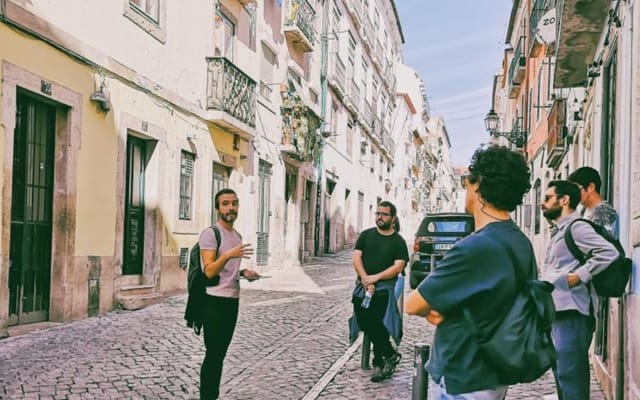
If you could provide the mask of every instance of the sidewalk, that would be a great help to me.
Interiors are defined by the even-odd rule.
[[[432,331],[420,318],[405,317],[405,333],[400,349],[403,359],[392,379],[379,384],[369,382],[370,371],[360,370],[360,348],[349,350],[347,320],[351,314],[350,294],[353,286],[354,274],[350,262],[351,252],[344,252],[338,255],[314,260],[289,276],[278,274],[259,282],[243,282],[238,326],[226,360],[220,399],[410,399],[413,373],[413,347],[416,342],[430,343]],[[197,399],[199,367],[204,353],[202,339],[186,328],[183,318],[185,296],[177,296],[142,310],[116,312],[0,341],[0,399]],[[510,388],[508,399],[541,399],[554,393],[551,374],[533,384]],[[592,399],[603,399],[599,391],[594,391]]]

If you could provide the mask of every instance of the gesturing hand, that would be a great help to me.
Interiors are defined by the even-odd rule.
[[[246,243],[248,244],[241,244],[230,249],[226,252],[227,253],[229,258],[250,258],[253,254],[254,250],[251,246],[251,244]]]

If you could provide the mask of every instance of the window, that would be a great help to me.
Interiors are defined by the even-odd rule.
[[[540,234],[541,217],[540,219],[541,211],[541,183],[539,179],[534,183],[534,211],[535,215],[534,222],[534,234]]]
[[[192,198],[193,178],[195,155],[186,151],[182,151],[181,154],[180,188],[179,211],[179,219],[184,220],[190,220],[192,215]]]
[[[130,0],[130,4],[154,22],[158,23],[160,18],[159,11],[159,0]]]
[[[353,155],[353,147],[354,127],[355,123],[353,120],[349,120],[347,123],[346,140],[346,153],[349,159],[351,159]]]
[[[149,34],[162,43],[166,41],[165,22],[165,0],[129,0],[124,3],[123,15]]]
[[[270,49],[263,44],[262,46],[263,54],[263,58],[261,62],[261,72],[260,76],[262,81],[260,87],[260,95],[264,98],[271,100],[272,95],[273,91],[272,85],[274,84],[274,72],[277,62],[277,55]]]
[[[538,122],[540,121],[541,113],[541,108],[543,107],[542,102],[543,79],[542,78],[544,72],[543,67],[543,65],[541,65],[538,72],[537,96],[537,100],[536,105],[537,103],[536,112],[536,121]]]
[[[348,64],[347,69],[348,67],[347,76],[350,77],[355,77],[355,69],[354,64],[355,66],[356,48],[356,44],[355,40],[350,32],[348,34],[348,51],[347,58]]]
[[[218,216],[217,211],[215,207],[215,194],[220,190],[228,187],[228,181],[229,171],[227,167],[220,164],[214,162],[212,168],[212,179],[211,212],[211,223],[212,225],[216,223]]]
[[[214,55],[220,57],[224,57],[233,62],[234,56],[234,47],[236,30],[235,28],[235,24],[221,6],[218,6],[218,10],[216,13],[214,21],[214,36],[215,50]]]
[[[333,102],[332,101],[331,116],[331,138],[330,140],[335,143],[336,141],[336,133],[338,132],[339,108],[337,103]]]

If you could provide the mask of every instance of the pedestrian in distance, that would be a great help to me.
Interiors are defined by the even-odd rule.
[[[602,197],[600,193],[601,183],[601,177],[596,169],[589,167],[581,167],[569,175],[568,180],[577,184],[580,190],[580,202],[583,206],[582,217],[604,227],[613,237],[618,238],[618,215],[614,208],[607,202]]]
[[[407,314],[425,317],[429,323],[436,325],[430,359],[425,367],[430,376],[429,400],[471,399],[480,400],[503,400],[509,387],[482,352],[474,335],[468,327],[465,313],[469,314],[481,330],[492,333],[509,312],[519,291],[518,276],[528,279],[537,279],[535,256],[530,241],[512,220],[509,213],[522,203],[524,194],[530,189],[530,172],[523,155],[504,146],[489,146],[476,149],[469,167],[469,174],[461,177],[462,187],[466,189],[465,211],[474,217],[475,231],[455,244],[433,270],[407,298],[404,309]]]
[[[557,364],[553,370],[560,400],[582,400],[590,398],[590,375],[588,351],[592,339],[595,323],[593,307],[595,294],[589,284],[592,278],[618,258],[619,254],[616,248],[595,231],[593,227],[584,221],[574,221],[580,218],[576,208],[581,199],[581,189],[573,182],[562,180],[556,180],[549,183],[541,206],[543,214],[553,225],[541,270],[543,279],[554,284],[553,298],[556,310],[556,316],[552,326],[552,337],[557,353]],[[590,256],[583,265],[572,255],[564,239],[566,229],[570,229],[576,245],[581,252]]]
[[[234,332],[238,315],[240,287],[239,282],[241,277],[251,280],[259,279],[260,275],[255,271],[248,269],[240,269],[241,259],[248,258],[253,254],[253,249],[250,244],[243,243],[241,234],[235,230],[233,225],[238,215],[239,201],[236,194],[233,190],[225,188],[215,194],[215,207],[218,213],[216,226],[220,234],[220,241],[219,248],[213,229],[207,228],[200,233],[199,241],[203,272],[209,278],[219,275],[219,284],[206,287],[206,315],[203,327],[206,352],[200,371],[200,399],[218,399],[224,359]]]
[[[401,357],[389,341],[392,335],[397,346],[400,342],[402,335],[401,316],[398,309],[395,288],[398,276],[402,272],[409,257],[407,243],[395,230],[393,224],[396,219],[396,208],[391,202],[383,201],[378,204],[375,214],[376,226],[363,231],[357,239],[352,258],[354,268],[357,274],[356,284],[352,297],[355,318],[350,319],[351,330],[350,335],[353,341],[361,329],[373,343],[373,363],[374,371],[371,377],[371,382],[380,382],[392,376]]]

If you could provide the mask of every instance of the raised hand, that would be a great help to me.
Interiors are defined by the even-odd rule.
[[[230,249],[225,254],[230,258],[250,258],[253,254],[254,250],[248,242],[247,244],[241,244]]]

